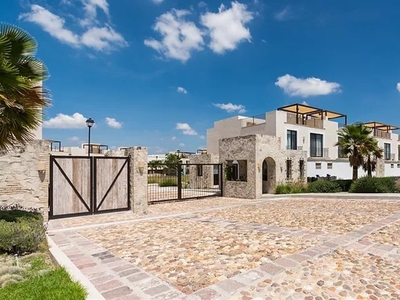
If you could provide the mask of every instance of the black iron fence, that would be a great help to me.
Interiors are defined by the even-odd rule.
[[[150,164],[148,171],[148,199],[149,203],[153,203],[161,201],[178,200],[218,196],[222,196],[222,164]]]

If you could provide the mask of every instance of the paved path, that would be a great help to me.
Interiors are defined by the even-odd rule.
[[[387,200],[303,199],[264,199],[255,201],[216,198],[188,202],[160,204],[151,207],[152,213],[145,218],[129,213],[124,213],[50,221],[49,236],[102,295],[106,299],[400,299],[400,202],[391,198]]]

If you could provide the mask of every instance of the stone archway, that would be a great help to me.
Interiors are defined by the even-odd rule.
[[[262,168],[262,192],[263,194],[272,193],[275,191],[276,183],[276,164],[274,159],[270,157],[268,157],[263,161]]]

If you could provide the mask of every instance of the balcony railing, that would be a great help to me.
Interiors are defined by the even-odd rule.
[[[293,150],[290,146],[286,146],[286,150],[301,151],[303,150],[303,146],[298,146],[294,149]]]
[[[378,130],[375,130],[373,136],[374,134],[374,138],[375,137],[386,139],[391,139],[391,134],[390,132],[386,132]]]
[[[324,148],[322,149],[322,153],[317,153],[320,151],[315,151],[315,148],[313,152],[310,146],[309,151],[309,155],[310,157],[321,158],[329,158],[329,148]],[[315,154],[319,154],[317,155],[315,155]],[[313,156],[312,154],[313,154],[314,154]]]
[[[303,119],[301,115],[298,116],[296,121],[296,114],[287,113],[287,122],[288,124],[299,125],[303,125],[308,127],[317,128],[323,129],[323,120],[314,118],[307,119]]]

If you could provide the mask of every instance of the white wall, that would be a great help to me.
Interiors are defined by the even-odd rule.
[[[207,130],[207,154],[219,154],[219,140],[223,138],[233,137],[240,136],[242,121],[245,117],[236,116],[226,119],[215,122],[213,128]]]
[[[385,176],[400,176],[400,162],[394,162],[392,163],[385,163]]]
[[[352,167],[350,166],[348,161],[339,161],[335,160],[329,161],[313,161],[307,161],[307,177],[316,177],[317,174],[321,177],[326,177],[327,174],[338,177],[336,179],[352,179]],[[358,177],[367,176],[366,172],[360,167],[358,171]],[[316,169],[316,164],[321,163],[321,169]],[[332,169],[328,169],[328,163],[332,163]],[[372,173],[375,175],[375,172]]]

